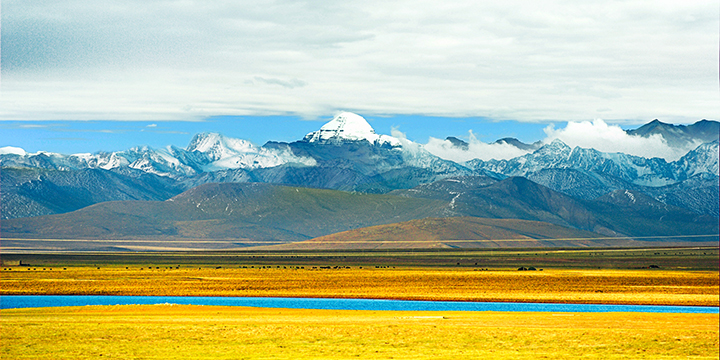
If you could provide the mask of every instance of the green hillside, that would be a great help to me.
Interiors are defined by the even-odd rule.
[[[151,201],[126,201],[101,203],[70,213],[28,218],[13,219],[3,221],[3,236],[7,238],[76,239],[141,239],[145,238],[166,239],[230,239],[280,242],[304,240],[345,230],[440,215],[445,202],[440,201],[338,191],[290,187],[256,183],[225,183],[202,185],[163,202]]]

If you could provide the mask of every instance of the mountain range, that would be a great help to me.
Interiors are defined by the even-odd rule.
[[[598,200],[588,201],[577,200],[520,177],[513,177],[498,181],[474,176],[448,179],[406,190],[398,190],[389,194],[375,194],[295,187],[261,183],[219,183],[201,185],[165,201],[116,201],[99,203],[70,213],[3,220],[3,246],[7,249],[22,247],[23,239],[42,242],[44,250],[68,250],[65,239],[76,241],[73,250],[88,250],[105,240],[112,242],[115,250],[132,250],[129,243],[150,241],[179,244],[212,242],[217,249],[304,241],[350,230],[430,218],[456,218],[471,217],[486,222],[505,218],[513,225],[504,227],[507,238],[550,239],[635,238],[651,238],[664,241],[711,241],[717,232],[717,217],[694,214],[686,210],[665,205],[639,193],[627,191],[612,193]],[[484,239],[482,232],[475,231],[473,237]],[[467,228],[462,234],[473,234]],[[544,227],[544,231],[531,230]]]
[[[0,148],[0,187],[3,237],[24,238],[62,238],[133,239],[151,237],[186,240],[215,238],[271,242],[300,241],[358,228],[434,218],[462,217],[535,221],[603,236],[680,236],[718,234],[718,137],[720,122],[704,120],[688,126],[677,126],[655,121],[626,133],[641,137],[660,136],[674,146],[698,145],[675,162],[569,146],[558,139],[548,143],[525,144],[509,137],[497,141],[525,151],[524,155],[506,160],[474,160],[458,163],[435,156],[418,143],[386,135],[378,135],[361,116],[343,112],[319,129],[294,142],[268,142],[262,146],[212,133],[196,134],[185,149],[172,146],[162,149],[138,147],[121,152],[65,155],[46,152],[28,153],[16,148]],[[462,148],[468,144],[456,138],[447,138],[452,145]]]

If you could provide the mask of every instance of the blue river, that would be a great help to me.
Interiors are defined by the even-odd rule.
[[[367,310],[380,311],[384,310],[407,311],[487,311],[510,312],[635,312],[658,313],[718,313],[720,308],[716,307],[690,306],[617,305],[580,304],[524,303],[498,302],[421,301],[395,300],[308,298],[273,298],[251,297],[190,297],[168,296],[120,296],[50,295],[2,295],[0,299],[0,309],[101,305],[140,305],[165,304],[220,306],[238,306],[272,308],[351,310]]]

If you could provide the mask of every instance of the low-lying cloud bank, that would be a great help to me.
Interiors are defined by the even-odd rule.
[[[587,121],[579,122],[568,122],[566,128],[555,130],[552,124],[544,129],[547,137],[543,142],[549,142],[558,138],[571,147],[595,148],[600,151],[610,153],[619,152],[648,158],[657,157],[670,161],[677,160],[690,151],[699,146],[700,142],[695,143],[682,148],[673,147],[669,145],[662,135],[657,134],[647,137],[629,135],[617,125],[609,125],[599,119],[592,122]]]
[[[467,150],[453,145],[449,140],[444,140],[430,137],[429,142],[424,145],[425,149],[431,153],[444,159],[455,161],[460,163],[474,159],[488,160],[493,159],[503,160],[517,157],[528,153],[528,151],[520,149],[512,145],[505,143],[496,143],[488,144],[477,139],[470,130],[467,142],[468,146]]]
[[[550,125],[544,129],[546,136],[541,143],[546,144],[558,139],[562,141],[570,147],[593,148],[605,153],[623,153],[648,158],[658,157],[670,162],[677,160],[700,144],[700,142],[694,143],[682,148],[670,146],[664,138],[658,134],[647,137],[630,135],[617,125],[609,125],[600,119],[594,121],[568,122],[564,128],[555,129],[554,125]],[[485,143],[477,139],[470,130],[468,138],[468,148],[464,149],[453,145],[450,141],[432,138],[423,146],[427,151],[444,159],[460,162],[476,159],[487,161],[492,159],[503,160],[511,159],[532,152],[504,143]]]

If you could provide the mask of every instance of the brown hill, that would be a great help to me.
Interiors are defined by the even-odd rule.
[[[498,248],[521,247],[576,247],[599,246],[625,246],[636,242],[629,240],[607,238],[596,233],[559,226],[545,222],[511,219],[496,219],[472,217],[452,217],[450,218],[427,218],[386,225],[375,226],[351,230],[319,237],[305,241],[275,246],[274,249],[363,249],[408,248]]]

